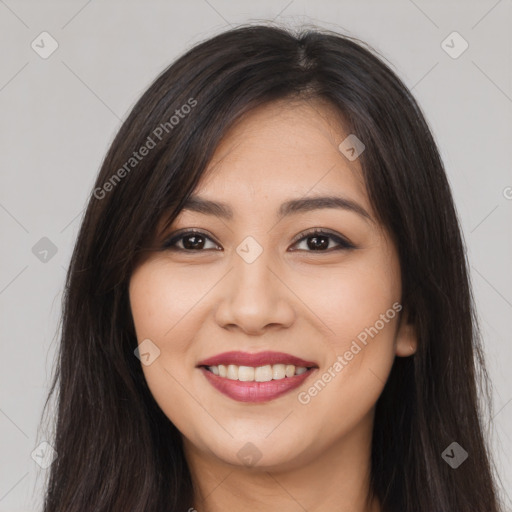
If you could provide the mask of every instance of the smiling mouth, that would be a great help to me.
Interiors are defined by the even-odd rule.
[[[288,393],[297,388],[316,371],[319,367],[296,367],[292,365],[278,364],[255,367],[239,366],[231,365],[219,365],[199,366],[206,379],[217,391],[238,402],[253,403],[259,403],[268,402]],[[215,374],[216,370],[220,375]]]
[[[318,370],[318,365],[314,362],[281,352],[267,351],[253,353],[238,351],[232,351],[215,355],[199,362],[197,366],[211,386],[223,394],[236,401],[260,403],[270,401],[290,392],[302,384],[310,375]]]
[[[278,364],[258,366],[257,367],[237,365],[233,364],[225,365],[221,365],[201,366],[205,369],[215,375],[220,377],[243,382],[266,382],[287,379],[303,374],[316,367],[297,366],[290,364]]]

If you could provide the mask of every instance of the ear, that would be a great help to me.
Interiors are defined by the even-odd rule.
[[[407,310],[403,310],[400,316],[399,325],[395,342],[395,352],[398,357],[407,357],[413,355],[417,349],[417,336],[415,326],[414,324],[409,322],[409,316]]]

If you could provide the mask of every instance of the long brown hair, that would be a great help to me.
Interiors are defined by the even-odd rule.
[[[438,150],[419,106],[402,82],[374,51],[356,39],[320,29],[305,29],[296,33],[275,26],[252,26],[232,29],[195,46],[164,71],[145,92],[122,125],[105,158],[84,217],[68,271],[64,297],[59,358],[48,399],[58,391],[54,439],[50,440],[58,455],[49,470],[44,512],[185,511],[192,502],[192,485],[178,430],[158,407],[146,384],[139,361],[134,354],[137,344],[128,298],[128,283],[133,269],[164,211],[173,219],[198,183],[214,151],[229,127],[253,107],[275,100],[300,97],[326,99],[347,120],[349,130],[367,145],[360,159],[369,196],[377,215],[396,241],[401,266],[404,304],[418,334],[418,350],[414,357],[397,358],[376,408],[371,465],[371,493],[378,498],[385,512],[498,512],[499,508],[478,406],[479,383],[487,382],[469,282],[465,252],[453,200]],[[453,468],[442,454],[455,441],[470,455],[459,467]]]

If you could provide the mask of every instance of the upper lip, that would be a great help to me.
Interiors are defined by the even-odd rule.
[[[219,354],[206,359],[199,362],[197,366],[213,366],[233,364],[239,366],[250,366],[254,367],[277,364],[289,364],[298,367],[317,367],[316,363],[309,361],[300,358],[286,353],[270,351],[264,351],[256,353],[252,353],[237,351],[232,351]]]

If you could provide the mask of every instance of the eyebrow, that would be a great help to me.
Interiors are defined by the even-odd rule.
[[[330,208],[342,209],[353,212],[367,220],[373,220],[367,211],[360,205],[351,199],[335,196],[319,196],[317,197],[303,198],[290,200],[283,203],[279,208],[277,216],[281,218],[295,214],[309,212],[314,210]],[[182,209],[215,216],[224,219],[229,220],[233,218],[233,211],[229,205],[225,203],[212,201],[196,195],[191,195],[185,202]]]

